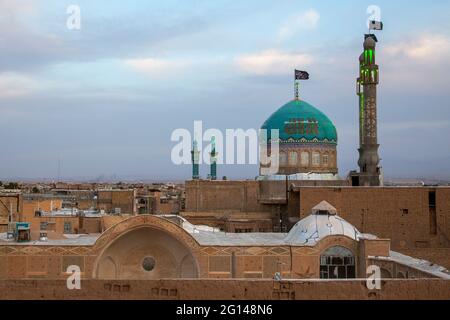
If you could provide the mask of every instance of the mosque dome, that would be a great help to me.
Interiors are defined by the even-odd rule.
[[[285,242],[290,245],[299,246],[314,246],[321,240],[329,236],[345,236],[354,240],[357,241],[364,236],[351,224],[337,215],[335,208],[325,201],[324,201],[312,209],[312,214],[298,222],[291,230],[285,238]]]
[[[334,180],[337,176],[337,154],[336,150],[338,139],[336,128],[330,119],[322,112],[310,104],[304,101],[296,99],[286,104],[280,108],[267,119],[261,128],[267,132],[267,140],[261,140],[261,144],[267,144],[269,150],[271,150],[271,143],[275,142],[275,137],[271,137],[271,130],[278,130],[279,134],[279,168],[277,174],[264,175],[265,166],[261,166],[260,174],[264,179],[268,178],[277,180],[278,177],[287,175],[292,176],[296,175],[295,180],[302,180],[306,179],[305,175],[310,175],[308,179],[313,175],[317,178],[318,174],[324,176],[315,180]]]
[[[307,102],[300,100],[293,100],[280,108],[267,119],[261,128],[268,130],[268,136],[270,140],[270,129],[279,129],[280,140],[283,142],[321,142],[337,144],[337,132],[335,127],[331,120],[322,112]]]

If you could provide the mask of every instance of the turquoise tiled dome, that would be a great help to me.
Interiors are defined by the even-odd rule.
[[[331,120],[322,112],[307,102],[299,100],[293,100],[283,106],[270,116],[267,121],[263,124],[262,129],[268,130],[268,137],[270,140],[270,129],[279,129],[280,140],[283,142],[320,142],[333,144],[337,144],[337,132],[335,127]],[[313,123],[312,130],[303,129],[306,125],[300,131],[298,123]],[[292,128],[290,130],[285,128]]]

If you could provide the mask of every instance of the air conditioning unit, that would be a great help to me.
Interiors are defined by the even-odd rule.
[[[39,241],[43,242],[47,242],[48,240],[47,233],[45,232],[41,232],[40,234]]]

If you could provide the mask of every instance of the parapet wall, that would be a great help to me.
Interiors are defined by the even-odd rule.
[[[269,211],[271,210],[258,202],[258,181],[208,181],[198,180],[196,181],[186,181],[186,212],[260,212]]]
[[[106,300],[110,299],[127,300],[141,299],[146,300],[304,300],[415,300],[450,300],[450,280],[382,280],[380,290],[369,290],[366,285],[366,280],[342,281],[287,281],[259,280],[178,280],[150,280],[128,281],[82,280],[80,290],[67,290],[66,281],[58,280],[16,280],[0,281],[0,300],[53,300],[58,299],[69,300]]]

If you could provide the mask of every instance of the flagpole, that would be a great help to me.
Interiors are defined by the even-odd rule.
[[[295,80],[295,86],[294,84],[295,92],[295,100],[299,100],[299,81],[297,80]]]

